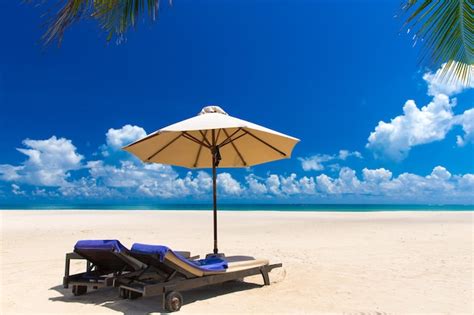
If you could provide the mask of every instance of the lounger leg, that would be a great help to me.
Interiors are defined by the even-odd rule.
[[[63,287],[67,289],[68,287],[68,281],[70,266],[70,258],[68,254],[66,254],[65,265],[65,272],[63,280]]]
[[[267,268],[263,267],[260,270],[260,272],[262,275],[264,283],[264,285],[270,285],[270,281],[268,272]]]
[[[166,289],[167,288],[163,287],[162,296],[162,309],[166,311]]]

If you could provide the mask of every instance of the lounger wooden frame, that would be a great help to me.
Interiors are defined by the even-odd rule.
[[[244,278],[250,276],[261,274],[262,276],[264,285],[270,285],[269,272],[274,269],[282,267],[281,262],[276,264],[266,265],[237,271],[221,273],[198,277],[188,278],[180,278],[176,279],[170,273],[170,280],[151,282],[137,280],[128,284],[124,284],[123,281],[127,281],[127,277],[114,280],[114,286],[119,287],[124,290],[133,291],[144,297],[154,296],[162,294],[164,299],[167,292],[174,291],[181,291],[193,289],[201,287],[225,282]]]
[[[63,280],[63,286],[66,290],[69,286],[73,286],[73,293],[78,296],[80,293],[74,290],[79,286],[88,288],[84,292],[90,289],[96,289],[113,286],[114,280],[128,274],[138,274],[143,273],[146,269],[141,269],[135,272],[125,272],[122,270],[118,270],[114,272],[110,272],[104,273],[100,271],[93,270],[95,266],[89,259],[76,252],[66,253],[65,260],[65,270]],[[71,260],[86,260],[86,268],[85,272],[70,275],[70,270]],[[126,263],[129,262],[130,256],[117,252],[115,253],[111,252]],[[179,251],[178,253],[185,258],[196,259],[200,256],[191,257],[190,252],[184,251]],[[95,278],[88,277],[95,274]]]
[[[134,253],[116,253],[121,259],[129,259],[129,254],[134,258],[144,263],[146,267],[140,270],[123,272],[119,271],[105,275],[94,269],[93,263],[78,253],[66,253],[65,272],[62,285],[67,288],[72,284],[74,295],[80,295],[86,293],[89,288],[95,289],[113,286],[119,288],[119,295],[124,298],[135,298],[162,295],[162,305],[165,310],[168,293],[178,292],[240,279],[261,274],[264,285],[270,285],[269,272],[276,268],[282,267],[282,263],[270,264],[266,261],[256,261],[257,264],[246,266],[240,266],[234,270],[230,268],[225,271],[205,272],[201,273],[192,267],[183,265],[177,260],[175,252],[165,255],[165,260],[161,262],[156,255],[142,255]],[[86,261],[86,272],[70,275],[70,262],[74,259],[81,259]],[[200,256],[190,257],[190,252],[176,252],[181,256],[190,259],[196,259]],[[151,261],[145,261],[146,256]],[[96,272],[96,277],[90,277]]]
[[[132,251],[131,255],[148,265],[147,271],[139,274],[137,272],[128,274],[123,277],[114,279],[114,286],[119,288],[120,297],[133,299],[140,297],[148,297],[162,295],[162,306],[169,311],[172,311],[166,308],[168,293],[173,293],[221,283],[234,280],[242,279],[249,276],[262,275],[264,285],[270,285],[269,271],[283,266],[279,263],[270,265],[267,260],[255,260],[254,258],[245,256],[232,256],[227,258],[230,262],[228,269],[220,271],[204,271],[197,269],[191,265],[185,264],[171,250],[163,258],[153,254],[140,254]]]

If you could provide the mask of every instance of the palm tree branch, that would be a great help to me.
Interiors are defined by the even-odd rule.
[[[409,15],[404,25],[409,31],[413,29],[415,33],[413,39],[417,41],[419,40],[423,42],[423,47],[421,51],[421,61],[426,62],[431,66],[439,67],[442,63],[446,63],[442,72],[444,77],[451,79],[455,78],[460,79],[465,83],[470,82],[474,74],[474,18],[473,16],[474,0],[450,0],[446,1],[420,0],[408,0],[403,8]]]
[[[58,0],[57,4],[61,7],[56,13],[51,13],[47,23],[47,29],[42,38],[44,43],[48,44],[56,41],[60,44],[64,36],[65,31],[73,24],[84,18],[91,18],[97,20],[102,30],[108,33],[107,40],[111,39],[115,36],[121,37],[131,28],[135,27],[140,17],[144,16],[153,22],[156,18],[159,7],[159,0]]]

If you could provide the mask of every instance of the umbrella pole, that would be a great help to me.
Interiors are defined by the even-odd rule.
[[[213,170],[212,168],[213,174],[213,212],[214,242],[214,246],[213,253],[216,254],[218,253],[217,232],[217,206],[216,177],[216,172],[215,157],[213,157]]]
[[[214,245],[213,252],[214,254],[218,254],[217,230],[217,195],[216,172],[216,167],[219,163],[218,158],[218,149],[216,146],[215,130],[212,130],[212,148],[211,152],[212,156],[212,162],[213,184],[213,219]]]

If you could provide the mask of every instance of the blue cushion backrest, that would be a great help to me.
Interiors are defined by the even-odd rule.
[[[128,250],[117,240],[81,240],[76,243],[76,244],[74,248],[79,251],[84,250],[99,250],[110,251],[121,252],[125,252]]]
[[[169,252],[171,252],[182,261],[190,265],[203,271],[221,271],[226,270],[228,266],[226,261],[220,258],[212,258],[197,260],[195,261],[187,259],[174,252],[166,246],[158,245],[152,245],[136,243],[132,245],[131,252],[134,253],[149,255],[158,255],[160,262],[163,262],[165,255]]]
[[[132,245],[131,252],[142,254],[157,255],[159,258],[160,262],[163,262],[164,258],[164,257],[170,250],[168,247],[160,245],[152,245],[146,244],[136,243]],[[181,258],[178,254],[177,256]]]
[[[117,240],[80,240],[75,244],[74,251],[75,251],[105,272],[125,271],[126,270],[131,271],[136,268],[116,255],[118,254],[128,254],[128,249]]]

